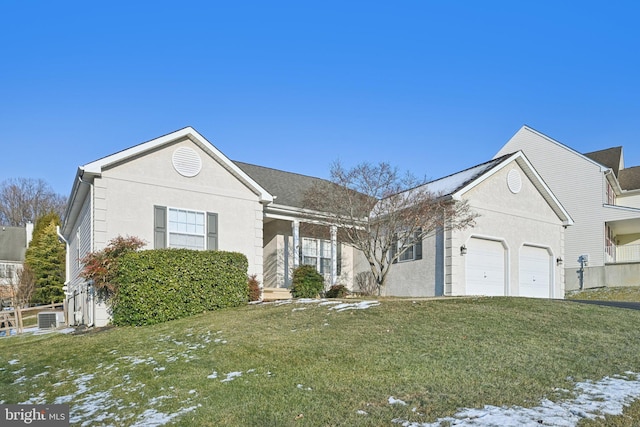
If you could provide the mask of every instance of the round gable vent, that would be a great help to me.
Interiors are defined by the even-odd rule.
[[[513,169],[509,171],[507,177],[507,181],[508,187],[511,192],[515,194],[519,193],[522,187],[522,181],[521,176],[518,170]]]
[[[202,165],[201,158],[195,150],[189,147],[179,147],[174,152],[172,158],[172,162],[175,170],[180,174],[186,177],[194,177],[201,171]]]

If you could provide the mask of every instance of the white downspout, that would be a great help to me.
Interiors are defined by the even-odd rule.
[[[67,298],[69,294],[68,289],[70,281],[70,247],[69,243],[61,233],[60,230],[60,226],[56,226],[56,230],[58,237],[65,245],[65,281],[62,289],[64,293],[63,306],[64,313],[65,319],[65,325],[68,326],[69,322],[68,309]]]
[[[90,220],[90,252],[94,252],[94,214],[93,210],[94,198],[94,185],[90,182],[82,180],[82,175],[78,177],[80,183],[89,185],[90,189],[89,200],[90,204],[89,208]],[[90,318],[86,326],[90,327],[94,326],[95,312],[95,292],[90,292],[90,288],[94,285],[88,282],[86,292],[87,290],[87,297],[91,297],[90,298],[91,303],[87,310],[87,314]]]

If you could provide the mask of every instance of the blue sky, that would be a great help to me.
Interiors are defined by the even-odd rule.
[[[524,123],[582,152],[623,145],[627,166],[640,165],[640,48],[639,3],[632,1],[375,1],[163,2],[92,2],[3,0],[0,4],[0,181],[13,177],[43,178],[58,192],[67,196],[78,166],[186,126],[193,126],[231,159],[326,178],[331,163],[338,159],[348,167],[364,161],[385,161],[417,175],[437,178],[489,160]]]

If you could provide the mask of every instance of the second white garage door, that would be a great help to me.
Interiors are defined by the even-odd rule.
[[[505,249],[501,242],[497,241],[477,238],[471,238],[467,244],[466,265],[466,295],[473,295],[500,296],[505,296]]]
[[[547,298],[551,297],[550,292],[550,269],[551,257],[547,249],[530,246],[523,246],[520,251],[519,268],[519,295],[524,297]]]

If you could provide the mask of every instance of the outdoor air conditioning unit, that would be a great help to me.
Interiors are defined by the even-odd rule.
[[[58,311],[53,312],[42,312],[38,313],[37,318],[38,324],[38,328],[42,329],[55,328],[59,327],[64,325],[64,312]]]

